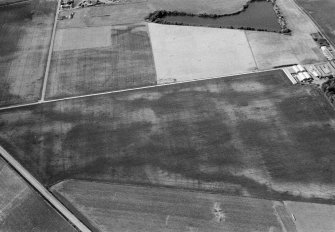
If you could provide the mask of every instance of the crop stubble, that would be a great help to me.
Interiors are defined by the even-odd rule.
[[[122,89],[151,85],[156,84],[156,76],[149,37],[148,37],[146,25],[139,24],[135,25],[108,27],[99,27],[75,29],[61,29],[60,33],[57,37],[60,41],[56,42],[57,48],[53,53],[51,64],[50,75],[47,90],[47,98],[56,98],[80,95],[99,92]],[[70,36],[79,39],[67,41],[67,34],[76,33],[77,35]],[[96,34],[102,35],[99,40],[95,41]],[[81,41],[81,45],[75,45]],[[72,49],[77,47],[79,49]]]

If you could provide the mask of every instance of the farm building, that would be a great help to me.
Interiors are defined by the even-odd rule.
[[[326,62],[328,63],[324,63],[315,65],[315,69],[320,73],[321,77],[329,77],[335,74],[335,70],[330,63]]]
[[[69,8],[73,7],[74,1],[75,0],[61,0],[61,4],[60,2],[62,8]]]
[[[331,66],[335,69],[335,61],[333,60],[329,62]]]
[[[299,64],[296,66],[300,72],[304,72],[305,70],[305,68],[303,67]]]
[[[302,74],[303,74],[306,80],[308,80],[312,79],[311,75],[307,72],[303,72]]]
[[[307,81],[312,79],[312,77],[306,72],[300,72],[296,75],[296,77],[300,83],[301,82]]]
[[[84,0],[78,4],[80,5],[78,6],[82,7],[86,7],[93,6],[99,3],[99,1],[97,0]]]
[[[296,76],[299,82],[301,82],[305,80],[306,79],[304,75],[302,74],[304,73],[298,73]]]
[[[314,41],[318,43],[320,47],[321,46],[329,46],[329,42],[319,33],[312,33],[311,35]]]
[[[64,5],[73,4],[74,2],[74,0],[61,0],[61,3],[59,4]]]
[[[329,47],[323,46],[321,48],[322,52],[327,59],[329,60],[333,60],[334,58],[333,54],[331,52],[328,48]]]
[[[298,73],[300,71],[298,67],[296,66],[292,66],[292,67],[294,71],[294,73]]]

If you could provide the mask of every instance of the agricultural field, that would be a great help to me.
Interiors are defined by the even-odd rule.
[[[53,193],[68,202],[87,218],[97,231],[105,232],[112,231],[210,231],[238,232],[253,231],[266,232],[270,231],[283,232],[289,231],[294,232],[295,227],[292,220],[286,211],[283,203],[257,199],[226,196],[195,192],[191,192],[162,188],[150,188],[81,181],[72,180],[64,182],[58,184],[52,188]]]
[[[335,205],[328,205],[311,203],[295,202],[285,202],[286,207],[289,212],[293,214],[296,220],[295,222],[296,226],[297,232],[313,232],[318,231],[327,232],[331,232],[335,230],[335,220],[334,222],[335,214]]]
[[[252,53],[249,47],[245,32],[240,30],[224,29],[200,27],[194,27],[156,24],[154,23],[149,23],[149,29],[152,45],[157,74],[157,81],[160,83],[175,81],[183,81],[213,77],[220,77],[218,76],[254,71],[256,67]]]
[[[73,19],[69,20],[62,20],[58,22],[57,27],[61,29],[62,28],[85,27],[95,27],[102,26],[121,25],[139,23],[144,22],[145,18],[151,11],[146,1],[142,0],[137,0],[132,3],[122,4],[104,5],[93,7],[82,8],[76,9],[69,11],[65,11],[61,12],[61,15],[68,15],[70,11],[75,13]]]
[[[56,98],[80,95],[105,91],[131,88],[156,84],[156,74],[150,41],[148,34],[146,24],[134,24],[136,25],[114,26],[108,26],[77,28],[58,29],[56,34],[54,50],[52,55],[50,72],[47,87],[46,98]]]
[[[54,232],[58,231],[75,232],[76,230],[60,215],[18,175],[4,160],[0,158],[0,192],[1,190],[0,199],[0,231],[54,231]]]
[[[309,18],[301,12],[292,0],[286,1],[282,0],[278,0],[277,3],[286,19],[288,26],[292,31],[292,35],[284,35],[277,33],[253,31],[234,30],[214,28],[164,25],[150,23],[149,28],[157,74],[157,78],[159,83],[207,78],[221,76],[236,74],[256,70],[267,70],[275,67],[292,64],[309,64],[326,60],[321,51],[310,35],[310,33],[317,32],[317,28]]]
[[[120,25],[138,23],[144,22],[144,19],[152,12],[159,10],[183,11],[193,13],[208,13],[227,14],[236,12],[242,9],[247,2],[247,0],[237,0],[233,1],[227,0],[212,0],[204,2],[200,0],[148,0],[150,1],[142,0],[130,0],[125,3],[106,5],[70,10],[76,14],[72,20],[63,20],[58,22],[58,28],[79,27]],[[69,11],[65,11],[60,14],[67,15]]]
[[[54,0],[48,1],[34,0],[4,7],[0,7],[0,49],[1,53],[0,60],[0,106],[3,106],[12,104],[32,102],[38,100],[44,75],[54,20],[57,2]]]
[[[316,21],[320,27],[320,28],[327,36],[331,41],[334,45],[335,43],[335,24],[334,20],[335,4],[333,0],[313,0],[315,1],[307,0],[296,0],[297,3]]]
[[[172,187],[206,190],[235,195],[261,197],[275,199],[297,199],[309,201],[321,200],[332,202],[335,185],[334,145],[335,133],[334,111],[319,90],[306,86],[293,86],[282,71],[266,72],[172,85],[44,104],[0,112],[0,122],[1,128],[0,143],[39,180],[47,187],[66,179],[78,179]]]
[[[319,48],[318,44],[313,40],[310,34],[318,32],[318,30],[312,20],[299,9],[293,0],[277,0],[277,4],[281,10],[282,14],[285,18],[288,26],[292,31],[292,36],[272,35],[263,33],[247,32],[247,36],[255,56],[256,62],[260,69],[271,66],[277,66],[297,63],[304,64],[316,63],[326,60]]]
[[[267,69],[273,67],[292,64],[308,64],[320,62],[326,60],[318,46],[318,44],[314,41],[310,35],[312,33],[318,32],[317,28],[311,20],[304,14],[299,9],[293,0],[276,0],[277,4],[286,20],[288,26],[292,31],[292,35],[290,36],[273,33],[247,31],[246,35],[254,55],[255,60],[259,69]]]

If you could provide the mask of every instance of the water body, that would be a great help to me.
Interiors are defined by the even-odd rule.
[[[261,29],[271,31],[280,31],[281,27],[278,21],[275,11],[274,11],[272,3],[265,1],[256,1],[250,3],[248,7],[243,11],[238,14],[229,16],[223,16],[215,18],[194,16],[166,16],[162,18],[165,22],[173,24],[179,24],[197,26],[220,27],[231,27],[236,28],[247,27],[257,29]]]

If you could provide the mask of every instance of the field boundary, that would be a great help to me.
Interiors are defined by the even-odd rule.
[[[238,73],[232,74],[216,77],[202,78],[198,79],[175,82],[158,84],[126,89],[108,91],[89,94],[84,95],[80,95],[68,97],[46,100],[23,104],[12,105],[10,106],[0,107],[0,111],[8,110],[12,109],[21,108],[37,105],[69,100],[79,99],[82,98],[98,96],[111,94],[116,93],[132,91],[140,90],[144,89],[148,89],[165,86],[176,85],[185,83],[189,83],[203,81],[215,79],[225,78],[229,77],[245,75],[252,74],[262,73],[279,70],[284,70],[281,68],[274,68],[266,70]]]
[[[21,108],[43,104],[51,103],[55,102],[71,100],[90,97],[105,95],[124,92],[148,89],[165,86],[176,85],[185,83],[189,83],[209,80],[237,76],[252,74],[263,73],[272,71],[281,70],[287,75],[283,70],[283,68],[271,68],[273,69],[269,69],[260,71],[256,71],[240,73],[232,74],[216,77],[202,78],[198,79],[175,82],[157,84],[155,85],[151,85],[133,88],[124,89],[118,90],[114,90],[108,91],[89,94],[73,96],[69,97],[59,98],[34,102],[30,103],[13,105],[2,107],[0,107],[0,111],[3,111],[12,109]]]
[[[244,29],[244,34],[249,47],[251,53],[255,64],[257,70],[259,70],[258,66],[254,53],[251,45],[250,44],[246,31]]]
[[[83,232],[90,232],[92,231],[88,228],[57,199],[36,179],[17,161],[1,146],[0,147],[0,154],[2,158],[12,166],[14,170],[22,176],[40,195],[53,207],[65,218],[70,222],[78,229]]]
[[[1,4],[0,3],[0,8],[7,7],[13,5],[15,5],[25,3],[31,1],[29,0],[20,0],[13,2],[9,2]]]

